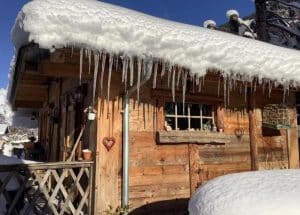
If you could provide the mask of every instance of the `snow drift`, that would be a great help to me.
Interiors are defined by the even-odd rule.
[[[230,34],[165,20],[157,18],[127,9],[94,0],[35,0],[26,4],[19,13],[12,31],[13,41],[17,49],[30,42],[38,43],[43,48],[52,49],[64,47],[76,47],[101,52],[105,52],[117,55],[124,55],[130,58],[137,56],[144,59],[150,58],[159,61],[163,61],[169,64],[187,68],[190,72],[198,77],[205,75],[208,68],[215,68],[220,70],[223,75],[228,76],[241,75],[245,78],[250,79],[255,76],[261,79],[270,79],[285,85],[297,84],[300,80],[300,52],[237,36]]]
[[[189,203],[189,211],[191,215],[257,215],[281,215],[285,214],[292,215],[298,215],[300,210],[299,201],[300,203],[300,170],[274,170],[270,171],[262,171],[231,174],[216,178],[210,181],[206,184],[200,187],[193,195]]]

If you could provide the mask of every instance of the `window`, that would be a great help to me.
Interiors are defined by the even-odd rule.
[[[165,105],[164,113],[165,111],[165,126],[167,130],[193,130],[198,131],[196,130],[209,131],[215,129],[215,124],[213,114],[213,105],[202,104],[184,103],[186,104],[180,103],[168,102]]]

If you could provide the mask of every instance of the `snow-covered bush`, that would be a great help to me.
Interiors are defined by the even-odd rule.
[[[190,200],[189,205],[189,209],[190,215],[285,215],[300,215],[300,170],[271,170],[269,171],[264,171],[250,172],[231,174],[215,178],[199,188],[194,194]]]

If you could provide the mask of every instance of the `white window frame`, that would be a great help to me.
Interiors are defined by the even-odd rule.
[[[178,127],[178,118],[184,118],[188,119],[188,130],[194,129],[195,128],[191,128],[191,119],[199,119],[200,121],[200,130],[203,131],[203,119],[210,119],[212,120],[212,124],[215,125],[214,112],[214,106],[209,104],[207,104],[201,103],[203,104],[195,103],[185,103],[184,106],[187,106],[187,115],[178,115],[178,104],[182,104],[183,103],[173,102],[168,102],[164,104],[166,105],[168,103],[173,103],[175,106],[175,114],[166,114],[165,112],[165,120],[166,122],[166,118],[174,118],[175,120],[175,130],[180,130]],[[202,106],[204,105],[208,105],[212,107],[212,111],[211,116],[203,116]],[[191,106],[194,105],[200,105],[200,114],[199,116],[195,115],[191,116]]]

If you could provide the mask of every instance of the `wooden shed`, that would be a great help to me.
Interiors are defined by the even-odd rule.
[[[135,19],[137,15],[145,23],[155,25],[161,22],[167,27],[178,28],[178,33],[189,31],[199,34],[216,36],[207,40],[213,48],[221,41],[235,49],[229,57],[232,68],[222,61],[222,45],[212,50],[212,60],[205,70],[198,73],[186,64],[194,60],[178,62],[177,55],[173,63],[169,57],[156,56],[154,51],[141,56],[134,52],[136,47],[126,50],[127,45],[133,43],[129,38],[123,50],[116,50],[116,45],[109,38],[106,45],[101,38],[95,47],[83,40],[67,42],[65,46],[53,39],[51,48],[47,46],[41,35],[34,37],[36,29],[25,28],[32,34],[31,43],[22,42],[19,47],[11,85],[11,102],[14,108],[35,108],[39,110],[39,139],[45,151],[45,162],[66,161],[76,146],[76,160],[82,160],[81,149],[91,149],[94,163],[94,214],[103,214],[105,210],[129,204],[131,214],[180,214],[187,210],[188,199],[197,187],[215,177],[230,173],[254,170],[299,168],[299,155],[296,104],[297,82],[292,74],[300,74],[299,65],[300,53],[227,34],[178,24],[154,18],[99,2],[87,1],[60,1],[64,7],[75,5],[87,8],[98,7],[98,11],[109,12],[124,15],[121,21]],[[22,8],[27,19],[18,19],[25,25],[32,15],[29,10],[48,4],[46,14],[51,14],[56,8],[47,1],[41,3],[34,1]],[[286,80],[282,81],[267,75],[268,68],[279,74],[281,70],[287,72]],[[251,52],[250,47],[257,47],[252,54],[258,50],[261,44],[263,55],[251,58],[249,66],[247,51]],[[70,14],[58,11],[52,18],[60,16],[72,24]],[[154,35],[149,43],[162,43],[160,36]],[[31,19],[38,24],[44,15],[39,13]],[[277,62],[288,65],[281,68],[272,65],[272,59]],[[46,28],[50,24],[45,22],[44,30],[51,39],[52,32]],[[115,31],[115,35],[121,35],[124,30],[116,27]],[[208,57],[199,50],[204,65]],[[99,26],[105,30],[105,22],[99,21]],[[293,56],[288,59],[275,57],[288,55]],[[238,55],[245,55],[245,58],[238,59]],[[145,39],[140,43],[147,46]],[[147,36],[147,27],[139,27],[144,28]],[[103,19],[111,20],[103,15]],[[174,40],[181,40],[174,36]]]

